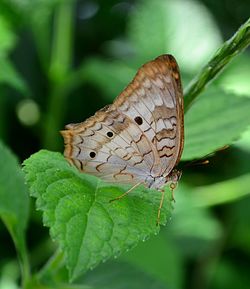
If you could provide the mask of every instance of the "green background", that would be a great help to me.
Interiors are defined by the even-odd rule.
[[[56,246],[50,239],[48,229],[43,226],[41,213],[36,211],[34,200],[30,200],[30,208],[28,217],[27,201],[19,202],[14,191],[27,197],[22,175],[17,164],[22,162],[40,149],[63,152],[63,140],[59,133],[65,124],[82,121],[113,100],[129,82],[142,64],[164,53],[174,54],[179,64],[184,86],[198,73],[224,41],[231,37],[243,22],[249,17],[250,3],[246,0],[205,0],[201,1],[169,0],[112,1],[31,0],[0,0],[0,138],[6,147],[1,147],[0,166],[0,184],[5,183],[6,187],[0,185],[0,211],[3,222],[0,226],[0,289],[19,288],[20,276],[14,244],[8,232],[10,232],[17,247],[23,248],[22,237],[16,241],[14,236],[21,236],[20,231],[25,230],[32,272],[38,272],[55,250]],[[249,104],[250,90],[250,56],[247,50],[232,61],[201,96],[186,115],[186,144],[181,165],[183,176],[175,195],[176,201],[171,221],[158,235],[138,244],[136,248],[89,271],[76,280],[79,288],[129,288],[133,289],[148,288],[217,288],[250,288],[250,172],[250,108]],[[200,159],[209,153],[209,165],[190,164],[189,160]],[[19,207],[24,209],[13,218],[7,213]],[[57,277],[59,284],[68,274],[62,270]],[[230,144],[229,148],[213,153],[226,144]],[[75,288],[67,285],[58,285],[58,288]],[[19,256],[25,264],[25,256]],[[7,195],[1,195],[5,188]],[[210,115],[215,106],[215,113]]]

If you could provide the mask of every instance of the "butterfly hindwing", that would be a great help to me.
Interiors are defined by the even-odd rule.
[[[66,130],[62,132],[65,140],[65,156],[83,172],[90,173],[100,177],[106,181],[132,183],[136,183],[145,181],[145,176],[149,174],[153,161],[145,157],[146,154],[150,155],[151,145],[145,136],[141,136],[139,128],[126,116],[109,107],[106,111],[101,110],[96,113],[95,116],[90,118],[83,123],[79,124],[68,125]]]

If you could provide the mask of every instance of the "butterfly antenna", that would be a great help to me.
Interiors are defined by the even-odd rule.
[[[187,167],[201,165],[206,165],[210,163],[210,162],[207,158],[211,157],[213,155],[218,152],[222,151],[230,147],[228,146],[230,145],[226,145],[218,149],[213,152],[206,155],[199,160],[198,158],[198,160],[196,159],[184,165],[184,167]]]
[[[211,162],[207,159],[203,160],[194,160],[184,165],[184,167],[188,167],[193,166],[191,167],[195,166],[206,165],[210,163]]]

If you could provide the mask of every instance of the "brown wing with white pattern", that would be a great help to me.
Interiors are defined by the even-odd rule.
[[[184,126],[183,103],[183,96],[179,71],[178,66],[173,56],[169,55],[163,55],[150,62],[142,66],[139,70],[133,81],[129,85],[118,97],[113,104],[117,110],[124,114],[136,122],[149,140],[154,144],[161,162],[161,175],[167,176],[179,161],[182,153],[184,141]],[[153,170],[157,170],[158,164],[156,161]]]
[[[136,184],[141,181],[150,187],[156,178],[168,175],[179,161],[183,147],[183,100],[178,67],[173,57],[169,55],[163,55],[142,66],[138,71],[134,79],[128,86],[117,98],[113,104],[102,109],[83,123],[66,125],[67,130],[61,131],[65,142],[65,157],[82,171],[96,175],[107,181]]]

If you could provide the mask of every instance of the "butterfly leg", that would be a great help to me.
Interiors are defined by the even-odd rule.
[[[157,218],[157,222],[156,224],[158,227],[160,223],[160,219],[161,211],[163,205],[165,194],[165,190],[163,189],[161,190],[160,190],[162,194],[160,204],[158,210]]]
[[[172,199],[175,203],[176,202],[175,199],[174,195],[174,191],[176,187],[176,183],[172,183],[170,184],[170,188],[172,195]]]
[[[167,177],[167,182],[171,184],[169,185],[172,195],[172,199],[175,203],[174,193],[175,188],[176,189],[178,182],[181,176],[182,172],[176,169],[174,169]]]
[[[160,221],[161,210],[163,205],[165,194],[165,190],[163,189],[161,190],[160,190],[162,194],[160,204],[158,209],[157,222],[157,226],[159,225]],[[175,203],[176,202],[174,196],[174,191],[176,187],[176,183],[172,183],[170,184],[170,188],[172,195],[172,199]]]
[[[113,199],[112,199],[109,201],[110,203],[114,201],[122,199],[124,196],[128,195],[131,191],[143,183],[141,182],[138,183],[133,186],[127,191],[119,196]]]

